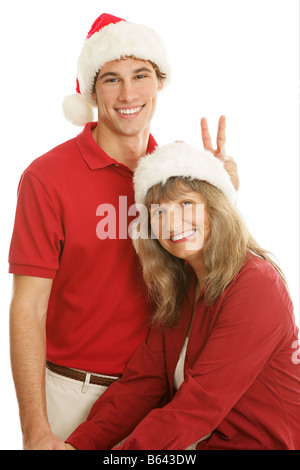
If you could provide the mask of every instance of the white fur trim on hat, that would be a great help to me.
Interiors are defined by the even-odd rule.
[[[133,56],[138,59],[153,61],[159,68],[159,70],[167,75],[167,79],[170,78],[170,68],[164,43],[156,32],[146,26],[125,21],[121,21],[115,24],[112,23],[104,27],[99,31],[94,33],[90,38],[86,40],[79,58],[77,74],[81,93],[84,97],[92,106],[96,106],[95,100],[91,98],[95,76],[103,65],[109,62],[120,59],[127,56]]]
[[[236,192],[228,174],[224,168],[223,163],[210,152],[196,149],[184,142],[177,142],[157,148],[153,153],[141,158],[134,174],[135,203],[140,204],[144,204],[146,195],[150,188],[160,183],[165,184],[168,178],[177,176],[188,177],[192,179],[198,179],[209,183],[220,189],[229,200],[234,203],[236,200]]]
[[[151,61],[157,65],[161,73],[167,74],[164,83],[170,82],[171,70],[168,60],[167,53],[164,43],[158,34],[152,29],[144,25],[129,22],[121,20],[116,23],[113,22],[104,26],[99,30],[93,33],[85,42],[78,60],[77,73],[77,93],[66,97],[62,105],[64,114],[67,119],[76,125],[82,126],[93,120],[93,113],[92,108],[97,106],[96,102],[92,97],[94,81],[97,74],[102,66],[107,63],[116,60],[129,56],[139,59]]]

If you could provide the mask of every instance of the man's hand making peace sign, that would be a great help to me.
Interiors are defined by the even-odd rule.
[[[224,167],[227,172],[230,176],[231,182],[237,191],[239,187],[239,179],[237,169],[237,165],[232,157],[227,156],[225,152],[225,145],[226,137],[225,133],[226,127],[226,121],[225,116],[220,116],[218,127],[217,138],[217,149],[213,150],[211,139],[208,127],[207,120],[204,118],[201,119],[201,125],[202,137],[204,149],[209,151],[213,153],[215,157],[219,158],[224,163]]]

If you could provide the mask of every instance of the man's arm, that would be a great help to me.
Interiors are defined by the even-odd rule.
[[[24,449],[30,450],[34,449],[38,450],[65,449],[65,444],[51,432],[47,417],[46,405],[45,382],[46,342],[46,330],[45,326],[48,303],[53,280],[28,276],[14,275],[12,298],[10,310],[10,342],[12,370],[19,407]]]

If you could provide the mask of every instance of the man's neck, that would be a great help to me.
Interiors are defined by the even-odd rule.
[[[135,170],[139,159],[147,153],[149,135],[149,131],[148,129],[138,135],[130,136],[118,135],[97,125],[92,132],[93,137],[98,145],[100,146],[105,153],[119,162],[125,165],[133,171]]]

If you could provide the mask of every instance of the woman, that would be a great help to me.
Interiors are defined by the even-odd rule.
[[[235,205],[235,192],[229,178],[220,161],[207,151],[201,152],[184,143],[177,143],[162,147],[140,161],[134,177],[136,202],[146,205],[149,217],[136,219],[134,244],[141,260],[145,281],[156,307],[147,341],[140,346],[129,362],[122,379],[114,383],[94,405],[86,422],[81,424],[68,439],[68,443],[79,449],[110,449],[126,438],[117,449],[240,449],[300,449],[300,379],[299,364],[292,362],[293,344],[299,332],[295,324],[292,304],[283,275],[266,251],[261,248],[251,236]]]

